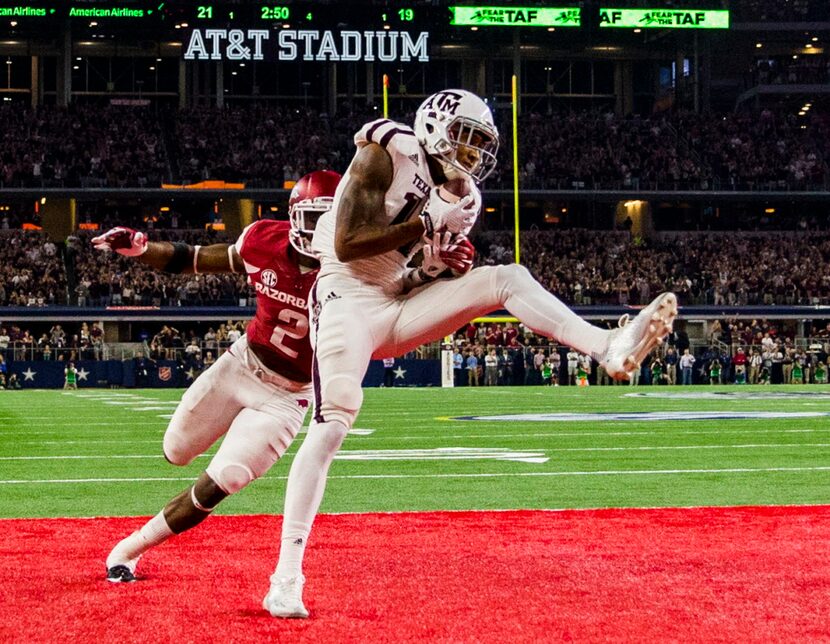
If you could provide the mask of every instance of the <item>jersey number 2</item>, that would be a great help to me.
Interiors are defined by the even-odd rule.
[[[270,339],[271,344],[283,353],[292,359],[298,357],[299,352],[285,345],[286,338],[297,340],[305,338],[309,330],[309,321],[306,315],[290,309],[282,309],[277,318],[291,327],[275,326]]]

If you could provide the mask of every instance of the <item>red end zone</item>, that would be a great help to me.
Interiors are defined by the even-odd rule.
[[[830,506],[546,512],[540,511],[326,515],[318,517],[307,560],[306,604],[313,616],[309,621],[276,621],[259,607],[278,551],[279,517],[220,516],[146,555],[139,570],[142,582],[115,586],[104,581],[104,558],[115,541],[142,523],[141,519],[57,519],[0,521],[0,641],[53,642],[59,641],[226,642],[299,641],[484,641],[491,642],[581,640],[813,640],[830,638]]]

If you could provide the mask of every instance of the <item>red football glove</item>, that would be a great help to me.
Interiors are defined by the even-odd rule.
[[[96,249],[114,251],[122,255],[133,257],[142,255],[147,251],[148,239],[144,233],[127,227],[121,227],[119,226],[111,229],[103,234],[92,239],[91,242]]]
[[[440,259],[449,267],[456,276],[464,275],[472,268],[475,255],[475,249],[471,242],[464,236],[458,236],[449,243],[442,246],[439,255]]]

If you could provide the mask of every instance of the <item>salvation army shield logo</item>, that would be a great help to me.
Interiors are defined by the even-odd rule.
[[[171,367],[167,366],[163,366],[158,368],[158,376],[160,380],[166,382],[170,380],[172,376],[172,371]]]

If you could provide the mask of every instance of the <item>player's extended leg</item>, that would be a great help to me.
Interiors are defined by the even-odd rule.
[[[117,544],[107,559],[108,580],[115,582],[135,581],[135,567],[141,555],[151,548],[200,524],[224,498],[238,492],[254,480],[264,475],[285,452],[301,427],[305,414],[305,408],[299,405],[294,394],[275,390],[273,397],[258,409],[242,409],[234,420],[224,440],[208,466],[193,485],[172,499],[163,510],[140,529]]]
[[[325,302],[312,326],[312,343],[315,349],[313,371],[315,394],[314,418],[307,435],[292,463],[287,484],[279,560],[271,580],[270,590],[263,601],[263,606],[273,617],[304,618],[309,615],[302,601],[303,584],[302,563],[309,534],[324,493],[329,467],[349,430],[362,403],[362,381],[372,353],[374,326],[384,315],[345,294],[330,298],[321,279],[312,295],[312,303]]]
[[[441,280],[415,291],[403,301],[401,312],[396,325],[392,347],[384,346],[380,350],[394,356],[409,351],[424,343],[447,335],[472,319],[502,306],[534,331],[572,347],[604,364],[609,374],[616,379],[625,378],[671,330],[672,323],[677,313],[676,297],[670,293],[659,296],[634,319],[620,329],[610,332],[590,324],[578,316],[555,296],[543,288],[523,266],[513,264],[491,267],[480,267],[457,279]]]

